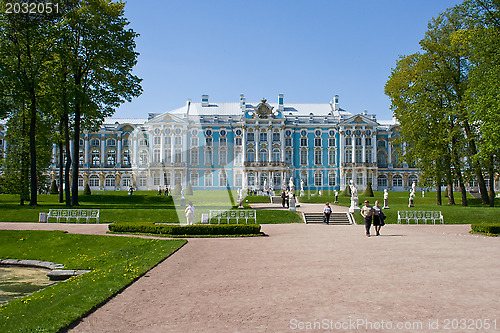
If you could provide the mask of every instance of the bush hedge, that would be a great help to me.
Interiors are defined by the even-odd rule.
[[[259,234],[260,232],[261,226],[257,224],[244,224],[212,225],[170,225],[150,223],[116,223],[108,225],[108,229],[112,232],[127,233],[145,233],[152,234],[175,235],[244,235]]]
[[[51,194],[59,194],[59,190],[57,185],[56,180],[53,180],[51,184],[51,186],[49,192]]]
[[[500,233],[500,224],[472,224],[471,227],[472,231],[481,233],[490,234],[494,234],[499,235]]]

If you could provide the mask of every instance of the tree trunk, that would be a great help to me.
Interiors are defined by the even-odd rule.
[[[31,97],[30,114],[30,120],[29,135],[30,143],[29,147],[30,155],[30,190],[31,194],[30,199],[30,206],[37,206],[37,186],[38,188],[37,179],[37,171],[36,138],[36,129],[37,107],[36,102],[35,89],[32,87],[30,90]]]
[[[77,100],[75,104],[74,125],[74,131],[73,154],[73,164],[72,177],[73,175],[72,184],[72,206],[79,206],[78,197],[78,186],[79,164],[79,147],[80,131],[81,113],[79,101]]]
[[[63,203],[64,201],[64,194],[63,190],[64,178],[64,165],[63,167],[64,161],[64,153],[63,155],[64,150],[64,146],[62,141],[60,141],[58,145],[59,147],[59,198],[59,203]],[[62,126],[60,126],[61,130]]]
[[[448,184],[448,205],[455,205],[454,195],[453,190],[453,184]]]
[[[486,205],[489,203],[489,199],[487,190],[481,168],[478,162],[474,162],[474,159],[471,158],[472,164],[472,167],[475,173],[479,186],[481,196],[482,204]],[[472,132],[469,124],[466,119],[464,122],[464,127],[469,143],[469,148],[471,153],[471,157],[475,156],[477,153],[477,149],[475,144],[475,140],[472,137]]]
[[[63,116],[64,130],[65,137],[66,153],[67,158],[65,166],[65,190],[66,202],[66,206],[70,206],[72,205],[71,198],[71,191],[70,176],[71,162],[72,160],[70,152],[70,140],[68,124],[69,120],[68,119],[68,115],[66,112]]]
[[[462,201],[462,206],[468,206],[467,197],[467,192],[464,184],[462,180],[461,173],[459,170],[460,175],[459,178],[459,185],[461,193]]]
[[[26,200],[29,200],[29,182],[28,184],[29,178],[29,154],[27,151],[26,142],[25,140],[27,132],[27,128],[26,119],[23,111],[22,118],[22,128],[21,137],[23,138],[21,141],[21,152],[20,156],[21,160],[21,181],[20,202],[20,206],[24,206]]]
[[[441,190],[441,182],[439,179],[437,186],[437,205],[440,206],[442,205]]]
[[[495,174],[494,169],[494,159],[493,155],[490,156],[489,175],[490,180],[489,183],[489,203],[490,207],[494,207],[495,194],[494,187],[494,178]]]

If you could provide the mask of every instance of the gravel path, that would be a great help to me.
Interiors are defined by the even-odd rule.
[[[498,254],[500,250],[500,239],[468,235],[469,226],[457,225],[385,225],[380,237],[364,237],[364,226],[338,226],[291,224],[287,225],[262,225],[263,230],[270,237],[223,239],[190,239],[188,244],[100,308],[81,321],[72,331],[78,332],[257,332],[329,331],[374,332],[468,332],[472,330],[446,330],[446,319],[479,319],[469,326],[477,328],[486,319],[497,320],[497,331],[500,330],[499,275]],[[314,325],[328,330],[305,330]],[[496,332],[492,330],[480,329],[475,332]]]

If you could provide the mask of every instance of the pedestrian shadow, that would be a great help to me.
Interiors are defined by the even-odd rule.
[[[405,237],[408,235],[392,234],[382,234],[377,237]]]

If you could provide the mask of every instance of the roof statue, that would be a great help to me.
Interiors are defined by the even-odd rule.
[[[266,103],[267,101],[264,97],[261,101],[254,109],[257,115],[261,118],[268,118],[271,114],[272,116],[272,111],[274,107],[273,107]]]

